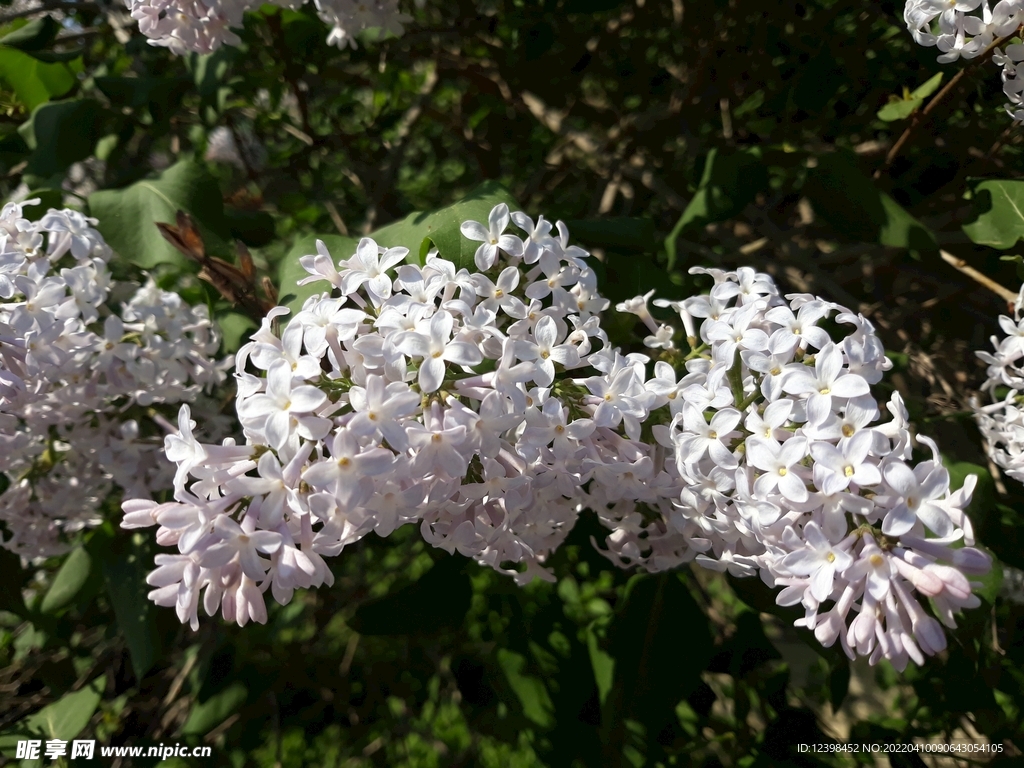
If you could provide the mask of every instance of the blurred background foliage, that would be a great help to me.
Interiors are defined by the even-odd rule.
[[[144,598],[154,544],[117,529],[118,499],[109,500],[109,523],[85,535],[67,556],[26,568],[0,548],[0,753],[12,760],[17,737],[94,738],[107,745],[212,744],[215,764],[242,766],[741,766],[1021,764],[1024,666],[1024,492],[988,465],[966,404],[984,374],[971,350],[985,348],[1007,303],[950,265],[947,253],[1015,292],[1023,276],[1010,261],[1024,232],[1020,134],[1004,115],[996,68],[979,60],[946,92],[957,66],[943,68],[901,28],[902,4],[891,0],[499,0],[428,2],[402,36],[336,51],[313,13],[266,6],[247,16],[242,46],[179,59],[148,45],[120,5],[76,0],[2,1],[0,37],[0,195],[43,200],[30,214],[65,204],[90,212],[120,256],[113,266],[119,278],[149,272],[193,301],[208,301],[226,330],[225,353],[236,348],[253,323],[206,286],[152,226],[182,209],[194,214],[210,252],[230,255],[232,239],[248,244],[260,269],[290,295],[296,260],[319,235],[336,249],[410,214],[450,205],[487,181],[531,214],[566,220],[575,240],[595,253],[605,293],[617,302],[653,287],[674,299],[706,286],[685,272],[690,265],[753,266],[772,273],[785,291],[812,291],[863,312],[877,325],[896,367],[884,385],[902,391],[917,429],[938,438],[957,487],[969,471],[982,477],[970,514],[999,565],[947,650],[920,669],[870,668],[817,645],[763,585],[699,570],[642,577],[615,569],[592,545],[603,533],[586,513],[552,564],[558,581],[523,587],[473,563],[429,549],[409,526],[384,539],[371,536],[333,560],[337,584],[272,608],[268,625],[240,628],[209,619],[196,634]],[[904,742],[913,739],[997,743],[1003,752],[937,761],[928,755],[800,754],[796,745]],[[630,320],[612,320],[612,336],[628,337]]]

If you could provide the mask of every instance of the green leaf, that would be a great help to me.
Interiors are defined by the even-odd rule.
[[[587,629],[587,647],[597,686],[600,704],[603,706],[612,687],[614,676],[614,658],[600,647],[596,622],[592,622]]]
[[[466,560],[459,556],[445,556],[415,582],[381,598],[367,602],[359,607],[347,624],[362,635],[422,635],[461,624],[470,605],[472,590],[469,578],[464,572]]]
[[[60,24],[50,16],[45,16],[33,20],[0,37],[0,45],[25,51],[36,51],[44,49],[54,41],[61,28]]]
[[[702,175],[695,194],[683,212],[666,241],[670,269],[674,262],[676,239],[688,229],[697,229],[710,223],[726,220],[740,213],[768,183],[767,170],[762,162],[760,150],[756,148],[730,151],[722,151],[714,147],[706,157]]]
[[[209,254],[228,251],[223,239],[226,235],[221,194],[216,180],[198,163],[185,159],[151,178],[143,180],[123,189],[98,191],[88,198],[90,214],[99,220],[97,227],[110,246],[125,259],[143,268],[150,268],[161,263],[183,263],[185,258],[166,241],[155,226],[157,222],[174,223],[177,209],[184,210],[196,220]]]
[[[181,731],[182,736],[201,736],[206,734],[224,721],[244,704],[248,696],[248,688],[240,682],[234,682],[204,701],[195,703]]]
[[[288,253],[281,261],[278,268],[278,287],[281,295],[279,303],[290,308],[293,314],[299,311],[306,299],[313,295],[331,290],[332,286],[326,280],[300,286],[296,284],[299,280],[310,276],[300,264],[300,257],[317,253],[316,241],[322,239],[335,265],[341,260],[350,258],[355,252],[358,243],[357,239],[336,235],[310,235],[297,240]]]
[[[48,738],[69,741],[78,736],[86,727],[99,705],[107,678],[101,675],[84,688],[76,692],[67,694],[60,699],[26,718],[22,723],[22,729],[33,734],[37,734]]]
[[[883,121],[890,122],[906,119],[922,105],[924,99],[914,98],[893,100],[881,108],[877,113],[877,117]]]
[[[150,590],[145,580],[149,570],[150,557],[147,551],[137,538],[127,545],[122,541],[120,547],[108,537],[97,534],[89,542],[94,553],[102,553],[103,567],[108,597],[113,608],[118,628],[123,635],[128,648],[136,678],[141,681],[158,657],[161,641],[156,624],[156,608],[147,596]]]
[[[486,225],[491,208],[501,203],[507,204],[511,210],[516,210],[518,205],[509,192],[497,182],[487,181],[472,190],[459,202],[433,212],[411,214],[404,219],[382,228],[369,235],[380,245],[387,247],[407,247],[410,252],[409,260],[422,263],[431,246],[437,247],[440,257],[455,263],[456,268],[473,268],[473,259],[479,243],[467,239],[461,234],[460,227],[464,221],[475,220]]]
[[[252,318],[237,312],[227,311],[217,313],[217,321],[222,333],[222,350],[224,354],[234,354],[242,344],[243,340],[247,340],[253,331],[257,330],[257,326]]]
[[[33,153],[24,172],[41,176],[49,176],[63,172],[71,165],[90,156],[100,136],[100,125],[103,115],[103,109],[99,102],[93,99],[73,99],[42,104],[34,110],[29,120],[18,129]]]
[[[618,756],[629,743],[635,750],[643,747],[629,731],[628,720],[643,723],[646,729],[648,751],[654,748],[653,738],[667,725],[675,721],[675,706],[695,691],[713,655],[714,647],[707,618],[686,587],[680,574],[662,574],[657,576],[634,576],[627,584],[625,598],[609,630],[609,653],[614,659],[614,683],[602,712],[601,722],[606,742]],[[685,653],[680,652],[680,641],[685,641]]]
[[[890,97],[892,100],[878,111],[877,116],[881,120],[889,122],[905,119],[911,115],[923,102],[929,96],[938,88],[945,74],[940,72],[928,80],[912,92],[905,91],[903,98]]]
[[[7,83],[15,93],[19,101],[30,111],[53,98],[63,96],[75,86],[76,79],[69,67],[62,63],[45,63],[22,51],[10,47],[0,46],[0,79]]]
[[[862,242],[876,242],[882,245],[925,251],[935,250],[937,246],[932,232],[912,216],[889,195],[877,188],[871,179],[858,168],[855,155],[843,150],[817,157],[817,165],[809,173],[804,192],[810,200],[816,213],[842,234]]]
[[[963,230],[974,243],[1002,250],[1011,249],[1024,235],[1024,181],[969,178],[967,197],[972,201],[974,218],[962,226]]]
[[[926,98],[936,91],[940,85],[944,77],[944,72],[939,72],[912,92],[911,96],[915,98]]]
[[[84,547],[78,547],[73,549],[57,573],[49,589],[43,598],[39,608],[41,613],[52,615],[69,606],[76,598],[87,582],[92,571],[92,559]]]
[[[504,648],[499,648],[496,655],[497,661],[508,683],[519,701],[525,717],[543,728],[550,728],[555,721],[553,704],[544,682],[540,677],[526,673],[527,657]]]

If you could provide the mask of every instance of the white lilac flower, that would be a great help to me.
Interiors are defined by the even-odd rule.
[[[1019,108],[1024,100],[1024,80],[1018,71],[1018,63],[1024,60],[1024,47],[1018,43],[1007,45],[1001,50],[995,43],[1013,34],[1024,20],[1024,0],[999,0],[993,7],[990,0],[905,0],[904,19],[908,30],[919,45],[936,48],[941,52],[936,61],[943,63],[976,58],[992,49],[992,59],[1001,69],[1004,93],[1011,102],[1005,105],[1006,113],[1017,123],[1024,122],[1024,109]]]
[[[242,42],[233,30],[242,28],[244,12],[259,9],[260,3],[247,0],[213,0],[203,3],[196,3],[189,0],[124,0],[131,15],[138,23],[140,31],[148,38],[150,45],[165,47],[177,55],[189,53],[210,53],[225,44],[234,46]],[[411,19],[398,11],[398,0],[315,0],[317,15],[332,28],[327,37],[328,45],[336,45],[340,48],[355,47],[355,37],[366,30],[375,28],[397,35],[402,33],[402,25]],[[303,5],[303,0],[276,0],[275,4],[295,10]]]
[[[175,294],[160,290],[152,281],[141,287],[114,282],[107,265],[113,254],[90,219],[75,211],[51,209],[36,223],[23,218],[22,204],[7,204],[0,213],[0,470],[10,482],[0,499],[0,520],[11,535],[2,545],[32,560],[65,552],[79,531],[101,523],[103,502],[118,488],[140,499],[173,486],[183,487],[190,471],[223,454],[221,446],[201,446],[192,436],[191,408],[185,404],[179,412],[179,435],[164,437],[173,427],[157,407],[163,403],[191,402],[206,424],[219,431],[222,420],[202,392],[224,380],[224,366],[213,359],[221,343],[205,307],[189,307]],[[179,463],[176,475],[161,454],[161,446]],[[114,302],[113,295],[129,298],[124,305]]]
[[[496,206],[485,226],[467,222],[463,233],[482,241],[474,273],[430,253],[423,266],[376,260],[383,252],[371,239],[359,244],[364,257],[334,260],[323,246],[302,261],[312,279],[326,281],[334,291],[313,296],[278,335],[269,320],[235,356],[246,446],[198,444],[186,409],[167,448],[180,469],[170,506],[125,500],[125,527],[157,526],[157,541],[179,553],[158,563],[151,598],[195,627],[198,607],[241,623],[265,618],[264,592],[283,604],[297,590],[329,583],[329,570],[315,565],[372,532],[386,537],[400,525],[415,524],[428,544],[473,558],[518,580],[552,577],[544,565],[587,508],[609,532],[601,550],[615,565],[661,571],[692,562],[778,586],[780,603],[804,606],[803,625],[823,643],[900,666],[945,647],[940,624],[926,615],[913,594],[928,596],[944,623],[978,602],[966,575],[985,573],[990,559],[975,547],[966,508],[974,479],[952,494],[931,440],[932,460],[912,465],[907,417],[898,394],[886,407],[893,419],[882,423],[869,389],[891,366],[869,322],[848,310],[810,295],[780,296],[771,278],[752,270],[692,270],[715,279],[710,294],[652,306],[676,311],[692,349],[688,355],[664,342],[675,337],[673,326],[652,316],[648,294],[620,304],[653,332],[641,342],[650,355],[610,347],[598,313],[605,308],[583,250],[569,244],[567,229]],[[819,323],[833,315],[846,336],[833,340]],[[510,219],[527,233],[527,243],[504,231]],[[11,382],[24,350],[11,348]],[[254,541],[248,532],[275,534]]]

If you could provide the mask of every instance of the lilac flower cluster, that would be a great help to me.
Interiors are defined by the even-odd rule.
[[[247,443],[200,444],[187,405],[181,409],[179,434],[166,437],[167,456],[177,464],[173,502],[125,501],[124,528],[158,526],[157,541],[178,551],[158,556],[150,599],[176,609],[181,620],[198,627],[198,605],[239,623],[266,620],[265,591],[287,604],[295,590],[333,582],[325,560],[372,531],[385,537],[401,524],[416,523],[427,542],[512,575],[519,582],[552,577],[543,565],[587,508],[610,530],[603,553],[615,564],[660,571],[693,561],[780,587],[779,604],[805,606],[803,624],[828,646],[840,639],[845,651],[903,665],[945,647],[945,635],[918,598],[927,596],[941,621],[953,627],[953,613],[979,603],[966,576],[987,572],[991,560],[976,547],[965,509],[976,479],[953,493],[933,442],[922,437],[933,458],[913,465],[906,412],[898,394],[887,404],[893,420],[883,423],[870,389],[891,365],[866,318],[811,295],[780,296],[770,277],[752,271],[691,270],[715,278],[710,294],[676,302],[655,301],[677,312],[691,352],[679,351],[675,329],[654,319],[644,295],[616,307],[637,315],[650,331],[643,342],[657,358],[611,347],[600,319],[609,302],[601,297],[585,251],[570,244],[564,224],[532,219],[501,204],[486,223],[464,222],[462,234],[479,243],[472,272],[430,253],[423,265],[406,263],[406,248],[383,248],[365,237],[351,257],[337,264],[324,246],[302,260],[310,282],[327,281],[333,290],[310,298],[278,335],[272,327],[289,310],[277,308],[236,356],[237,410]],[[505,232],[511,219],[526,237]]]
[[[780,297],[770,278],[744,267],[735,272],[697,269],[690,272],[712,274],[716,283],[708,295],[672,304],[693,344],[670,425],[653,430],[660,443],[671,448],[686,486],[665,527],[681,532],[701,553],[695,557],[701,565],[741,576],[758,574],[767,585],[782,588],[776,600],[781,605],[802,605],[806,615],[796,623],[811,629],[825,647],[839,641],[849,657],[887,658],[900,669],[946,647],[940,623],[923,608],[924,597],[944,625],[955,628],[954,613],[981,604],[968,577],[988,572],[991,558],[974,546],[973,530],[964,511],[977,480],[973,475],[953,493],[935,443],[922,435],[916,439],[930,449],[931,459],[913,464],[906,410],[897,392],[886,405],[892,420],[879,424],[880,410],[869,390],[891,366],[870,322],[844,307],[803,293]]]
[[[223,45],[238,45],[241,41],[233,29],[241,28],[244,13],[259,8],[262,3],[245,0],[212,0],[208,3],[197,0],[125,0],[127,7],[151,45],[169,48],[176,56],[191,52],[209,53]],[[327,39],[328,45],[355,47],[355,37],[371,28],[397,35],[402,34],[402,24],[409,21],[409,17],[399,12],[397,0],[315,0],[318,16],[332,28]],[[275,0],[275,4],[295,11],[304,4],[304,0]]]
[[[986,379],[980,390],[988,393],[993,402],[984,406],[975,398],[970,402],[989,457],[1010,477],[1024,483],[1024,380],[1024,287],[1023,285],[1014,306],[1014,317],[999,316],[999,325],[1006,334],[1005,338],[992,337],[993,352],[977,351],[976,356],[988,365]],[[1005,389],[1002,395],[998,389]]]
[[[204,306],[190,308],[176,295],[158,289],[152,282],[140,288],[114,282],[106,265],[112,253],[89,219],[74,210],[51,210],[38,223],[24,219],[22,204],[7,204],[0,213],[0,471],[6,475],[7,488],[0,496],[0,519],[11,537],[2,545],[31,559],[65,552],[68,535],[100,521],[99,507],[115,485],[138,497],[169,485],[170,474],[159,452],[160,442],[147,439],[138,418],[155,404],[194,399],[202,389],[224,380],[224,369],[210,361],[220,342]],[[114,297],[125,300],[120,314],[114,313]]]
[[[998,0],[994,6],[990,6],[989,0],[907,0],[904,9],[904,20],[916,42],[924,46],[934,46],[941,52],[937,59],[940,63],[949,63],[961,59],[973,59],[987,52],[996,40],[1012,34],[1024,23],[1024,0]],[[1024,122],[1024,69],[1019,70],[1024,58],[1024,44],[1014,43],[993,51],[993,61],[1002,68],[1003,91],[1009,102],[1004,108],[1016,123]]]

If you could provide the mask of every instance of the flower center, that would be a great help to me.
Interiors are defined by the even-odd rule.
[[[847,465],[844,469],[844,473],[847,478],[851,477],[855,474],[855,470],[853,466]]]
[[[556,425],[555,430],[556,432],[560,434],[564,432],[566,428],[562,425]]]
[[[848,424],[844,424],[841,430],[843,435],[848,438],[855,434],[855,429],[852,425]]]
[[[882,565],[884,561],[881,555],[877,554],[872,554],[869,558],[869,562],[872,566],[877,567]]]
[[[780,467],[778,470],[778,474],[781,476],[786,476],[788,473],[788,469],[785,467]]]
[[[337,462],[339,467],[346,468],[351,465],[351,459],[348,457],[342,457]]]
[[[439,350],[432,353],[432,357],[435,359],[441,358],[444,352]]]
[[[828,387],[824,387],[819,390],[820,395],[829,395],[830,393],[830,388]]]
[[[432,442],[437,443],[441,442],[442,440],[442,435],[439,433],[433,433],[432,437],[431,438]]]
[[[836,557],[834,553],[830,551],[827,555],[826,559],[829,563],[833,563],[836,559]]]
[[[714,440],[718,438],[717,432],[713,430],[712,430],[708,432],[708,438]]]

